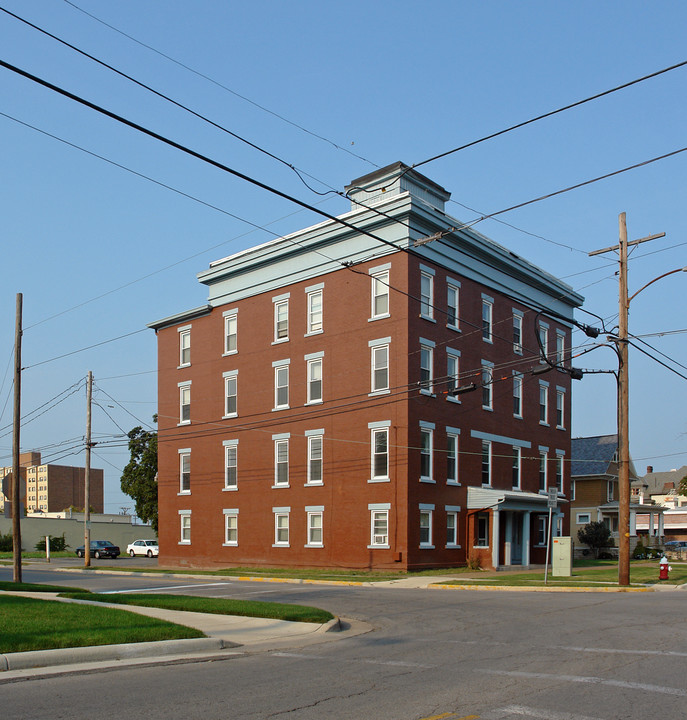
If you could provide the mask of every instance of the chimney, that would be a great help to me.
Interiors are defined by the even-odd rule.
[[[649,465],[648,467],[647,465],[647,474],[652,473],[653,473],[653,466]]]

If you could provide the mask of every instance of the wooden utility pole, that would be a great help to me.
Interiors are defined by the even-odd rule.
[[[13,440],[12,498],[13,542],[13,580],[18,583],[22,583],[21,546],[20,510],[21,494],[21,482],[19,456],[20,452],[21,387],[21,350],[22,328],[22,308],[23,296],[19,292],[16,297],[15,351],[14,384]]]
[[[619,585],[627,587],[630,583],[630,491],[629,468],[630,463],[629,450],[629,380],[628,357],[628,317],[629,305],[632,297],[628,297],[627,268],[628,246],[632,246],[664,236],[664,232],[629,242],[627,240],[626,213],[619,214],[619,245],[591,252],[590,257],[612,251],[617,251],[619,255],[619,326],[618,335],[615,339],[619,362],[617,398],[619,502],[618,513],[618,540],[619,556],[618,579]]]
[[[88,370],[87,383],[87,416],[86,439],[85,471],[84,475],[85,479],[84,498],[84,566],[89,568],[90,564],[90,472],[91,450],[91,417],[92,395],[92,372]]]

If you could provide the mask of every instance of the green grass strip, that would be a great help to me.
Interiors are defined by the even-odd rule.
[[[75,588],[66,586],[48,585],[25,583],[24,582],[18,583],[11,581],[0,581],[0,591],[17,592],[50,592],[54,593],[69,592],[74,592]],[[79,592],[89,593],[91,591],[83,590],[79,590]]]
[[[116,604],[152,607],[181,611],[254,617],[323,624],[334,618],[328,611],[308,606],[218,598],[208,598],[178,595],[154,594],[107,594],[66,592],[59,595],[62,597]]]
[[[155,641],[204,637],[203,633],[197,630],[130,612],[102,607],[28,598],[2,594],[0,598],[0,652],[6,653],[50,649]],[[91,594],[83,594],[84,600]]]

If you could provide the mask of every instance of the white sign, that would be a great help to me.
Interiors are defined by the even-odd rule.
[[[557,508],[558,498],[558,488],[548,488],[548,508]]]

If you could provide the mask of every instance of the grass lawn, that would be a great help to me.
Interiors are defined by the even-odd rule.
[[[194,629],[129,612],[95,606],[66,603],[0,594],[0,652],[5,653],[60,648],[77,647],[203,637],[203,633]]]
[[[571,577],[553,577],[549,570],[547,586],[618,587],[618,564],[613,561],[591,561],[582,565],[574,565]],[[632,563],[630,567],[630,577],[631,585],[636,586],[655,584],[681,585],[687,582],[687,565],[673,564],[667,581],[658,581],[659,566],[657,562],[651,563]],[[522,587],[544,586],[544,570],[534,572],[502,573],[467,579],[457,579],[445,584],[471,584]]]
[[[25,583],[18,583],[11,581],[0,581],[0,591],[19,592],[47,592],[58,593],[74,591],[74,587],[48,585]],[[87,593],[90,591],[79,591],[82,592]]]
[[[233,615],[284,620],[295,622],[326,623],[334,617],[330,612],[307,606],[254,601],[237,600],[221,598],[208,598],[178,595],[156,594],[110,594],[80,593],[69,591],[60,594],[63,597],[116,604],[144,606],[191,612]]]

